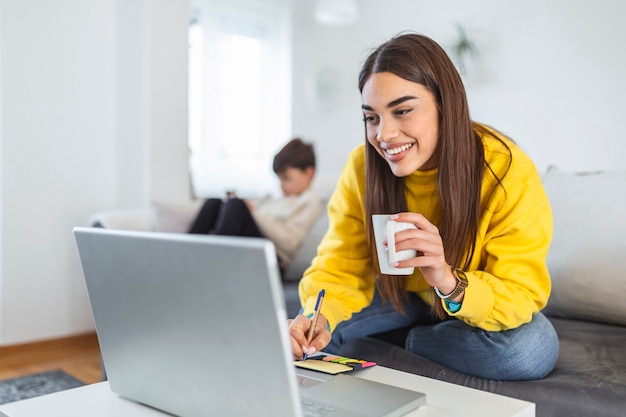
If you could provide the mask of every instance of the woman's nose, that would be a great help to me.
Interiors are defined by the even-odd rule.
[[[382,117],[378,125],[377,134],[376,138],[378,142],[388,142],[399,136],[399,131],[395,123],[391,120],[383,120]]]

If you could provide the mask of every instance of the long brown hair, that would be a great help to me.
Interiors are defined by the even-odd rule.
[[[481,191],[485,162],[483,145],[477,130],[481,128],[471,121],[464,87],[460,76],[444,50],[430,38],[418,34],[409,33],[396,36],[373,51],[366,60],[359,75],[359,88],[361,92],[368,78],[375,73],[390,72],[406,80],[423,85],[435,96],[439,115],[439,135],[435,151],[438,170],[437,191],[441,207],[441,215],[439,228],[445,250],[446,260],[450,265],[461,268],[467,267],[475,247],[481,209]],[[393,174],[387,163],[368,142],[366,137],[366,203],[368,243],[372,259],[376,260],[376,252],[370,215],[408,211],[404,179]],[[402,311],[402,303],[406,294],[406,277],[381,275],[376,261],[371,264],[377,274],[383,278],[377,281],[379,291],[385,300],[389,300],[398,311]],[[443,318],[444,312],[439,302],[434,302],[432,311],[435,316]]]

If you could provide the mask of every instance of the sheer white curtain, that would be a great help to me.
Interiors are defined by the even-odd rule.
[[[190,28],[189,71],[189,139],[191,180],[195,196],[222,196],[226,191],[233,190],[244,197],[254,197],[276,190],[277,183],[271,168],[273,154],[288,140],[291,128],[290,97],[291,89],[289,43],[289,13],[287,0],[248,0],[244,1],[201,0],[193,2]]]

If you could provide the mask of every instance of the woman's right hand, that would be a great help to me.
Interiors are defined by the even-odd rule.
[[[296,360],[302,359],[304,353],[311,355],[321,350],[327,346],[331,339],[331,334],[328,330],[328,320],[321,314],[319,315],[313,337],[310,344],[307,341],[310,328],[312,324],[312,320],[305,316],[300,314],[293,319],[288,319],[288,324],[293,355]]]

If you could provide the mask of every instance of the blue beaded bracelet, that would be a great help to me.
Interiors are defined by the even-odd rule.
[[[447,299],[444,299],[444,301],[448,310],[453,313],[454,313],[458,312],[461,308],[462,307],[462,303],[459,303],[451,301]]]

